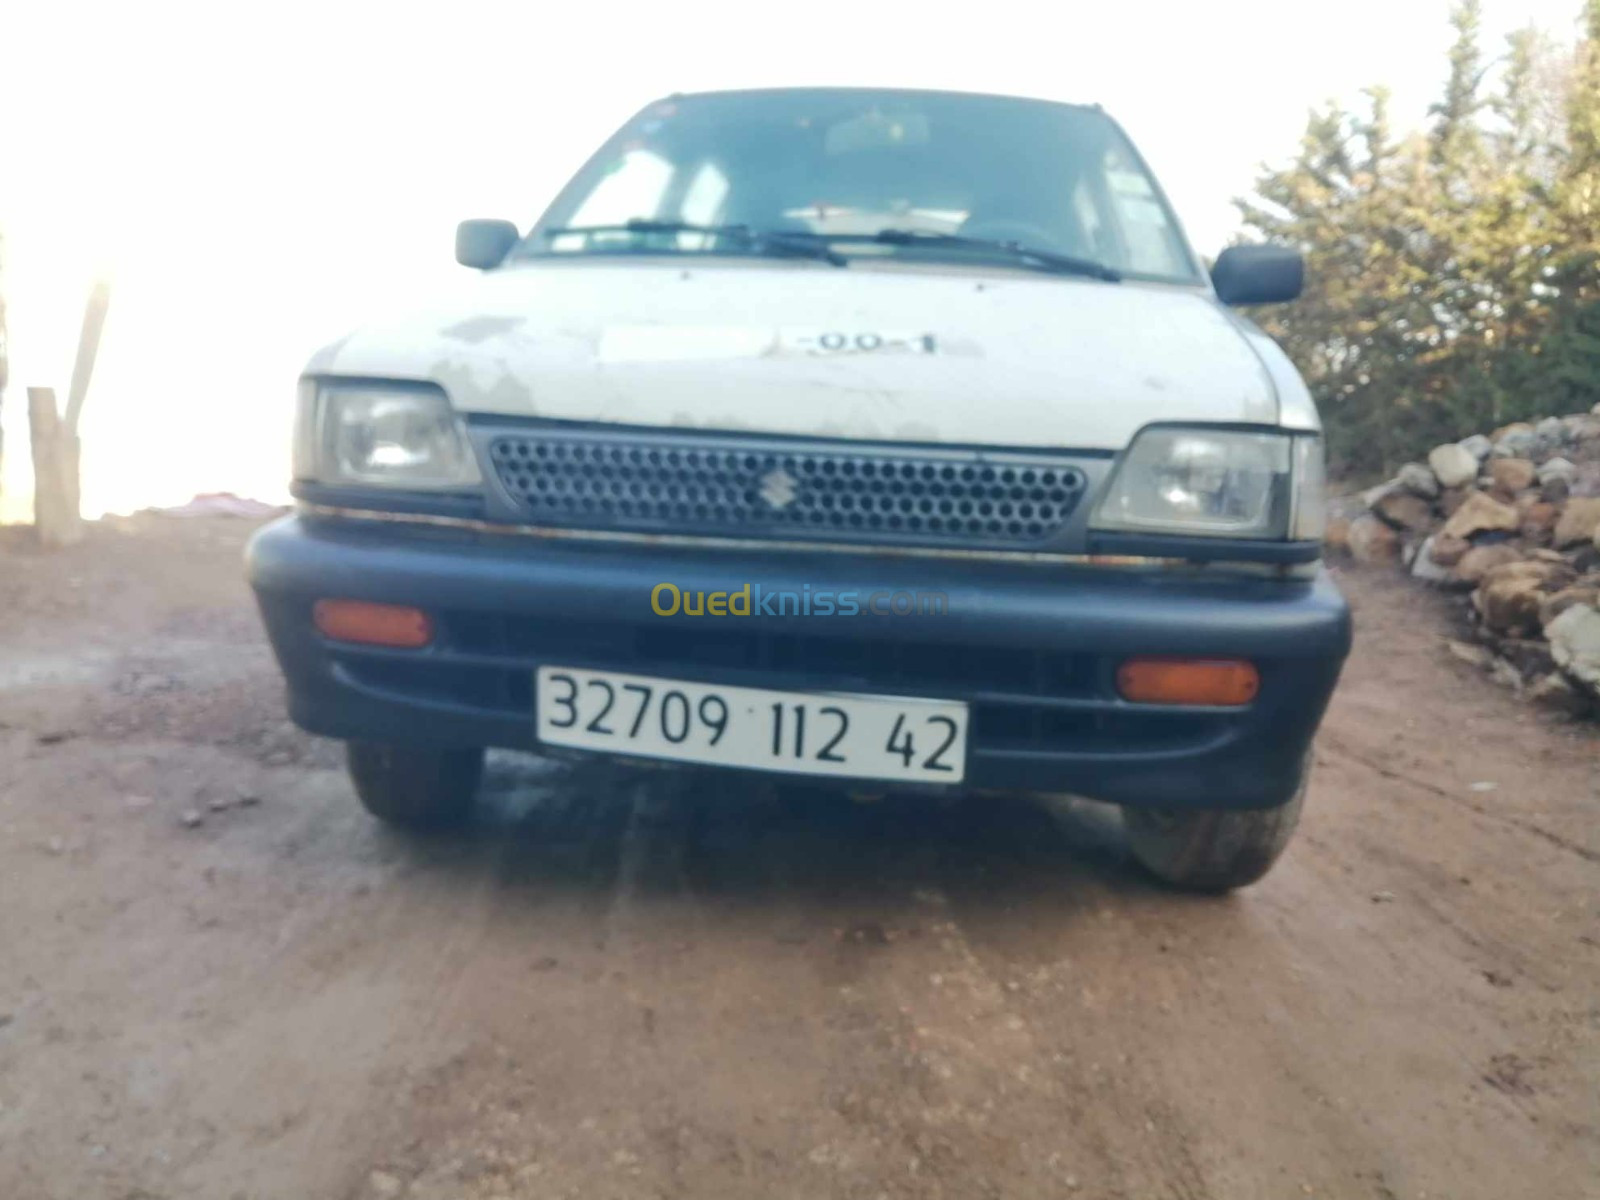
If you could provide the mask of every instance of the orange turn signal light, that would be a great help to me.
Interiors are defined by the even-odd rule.
[[[1260,683],[1258,671],[1252,663],[1242,660],[1141,657],[1127,660],[1117,670],[1117,688],[1123,699],[1138,703],[1208,706],[1240,706],[1250,703],[1259,692]]]
[[[341,599],[320,599],[313,606],[313,623],[324,636],[336,640],[399,648],[419,648],[427,645],[433,637],[432,621],[426,613],[414,607]]]

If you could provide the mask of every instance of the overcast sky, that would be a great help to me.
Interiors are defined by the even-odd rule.
[[[177,501],[203,487],[280,494],[294,376],[309,350],[383,304],[449,277],[452,226],[460,216],[504,215],[526,226],[584,156],[643,103],[673,91],[795,84],[895,85],[1000,92],[1104,104],[1126,127],[1162,180],[1201,253],[1214,253],[1234,229],[1230,198],[1248,189],[1258,163],[1291,155],[1309,107],[1380,81],[1394,89],[1396,126],[1420,124],[1444,77],[1448,0],[1235,0],[937,6],[809,0],[803,4],[338,4],[82,4],[61,0],[13,6],[0,45],[0,222],[8,236],[13,383],[3,416],[9,443],[6,489],[16,491],[26,438],[22,386],[45,382],[64,389],[82,296],[95,269],[114,274],[113,310],[84,430],[86,509]],[[1579,0],[1485,0],[1487,51],[1498,54],[1508,31],[1531,22],[1570,40]]]

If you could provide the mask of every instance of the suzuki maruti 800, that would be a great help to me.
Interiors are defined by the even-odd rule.
[[[648,106],[606,142],[527,232],[507,220],[464,221],[455,255],[476,272],[420,307],[378,317],[311,357],[301,381],[293,488],[298,510],[255,537],[248,567],[300,726],[347,742],[356,793],[379,818],[408,827],[438,827],[468,814],[487,747],[661,760],[713,769],[822,776],[851,791],[1070,792],[1122,806],[1132,851],[1153,874],[1180,886],[1217,891],[1252,882],[1278,857],[1297,822],[1313,739],[1350,643],[1348,610],[1319,563],[1324,509],[1321,425],[1306,388],[1283,352],[1236,307],[1290,301],[1302,286],[1299,255],[1271,246],[1233,246],[1208,269],[1191,249],[1160,188],[1119,126],[1099,108],[979,95],[868,89],[791,89],[675,96]]]

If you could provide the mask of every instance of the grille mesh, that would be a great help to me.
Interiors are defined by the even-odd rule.
[[[724,437],[690,438],[559,430],[497,435],[489,441],[489,454],[501,483],[534,523],[549,525],[737,536],[766,536],[944,544],[1025,545],[1045,541],[1061,530],[1084,492],[1084,473],[1057,458],[1008,452],[941,451]]]

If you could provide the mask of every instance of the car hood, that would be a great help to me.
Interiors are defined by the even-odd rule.
[[[536,263],[485,273],[417,311],[364,327],[313,356],[308,374],[434,381],[462,412],[667,427],[940,443],[1120,450],[1138,428],[1154,420],[1277,423],[1280,408],[1270,373],[1239,323],[1212,298],[1194,289],[920,265],[859,264],[842,270],[818,263],[676,262],[658,259]]]

